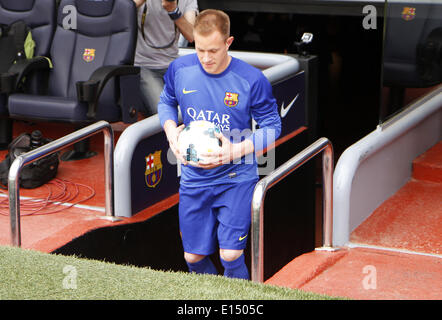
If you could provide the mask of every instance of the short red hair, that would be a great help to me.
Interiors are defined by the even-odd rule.
[[[205,36],[210,34],[215,31],[219,31],[226,39],[230,36],[230,19],[228,15],[222,11],[213,9],[206,9],[199,14],[196,19],[194,26],[194,31],[199,34]]]

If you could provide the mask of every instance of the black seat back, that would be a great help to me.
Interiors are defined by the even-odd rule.
[[[32,36],[35,43],[34,55],[48,56],[55,27],[56,9],[56,4],[54,0],[0,0],[0,24],[8,26],[17,21],[23,21],[31,30]],[[0,94],[0,116],[3,116],[0,120],[0,147],[2,148],[10,142],[12,137],[12,122],[7,118],[8,114],[7,103],[7,98],[6,94]],[[39,78],[35,78],[29,82],[29,87],[31,91],[36,92],[37,85],[40,80]],[[0,51],[3,49],[0,46]],[[5,69],[8,67],[5,64]]]
[[[32,34],[33,38],[36,43],[35,50],[35,55],[40,55],[47,56],[49,52],[55,25],[55,9],[56,5],[54,0],[0,0],[0,24],[9,25],[16,21],[21,20],[25,22],[32,30]]]
[[[385,86],[412,87],[427,87],[439,82],[439,79],[431,79],[423,76],[421,68],[423,60],[428,59],[423,56],[430,34],[436,30],[442,28],[442,5],[429,3],[409,2],[411,3],[388,4],[384,52],[383,81]],[[439,61],[434,61],[440,63],[440,57],[435,57]],[[440,46],[442,46],[442,41],[440,41]]]

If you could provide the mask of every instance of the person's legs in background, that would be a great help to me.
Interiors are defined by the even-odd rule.
[[[145,110],[142,111],[142,114],[147,117],[149,117],[157,113],[158,104],[160,95],[163,89],[164,83],[163,77],[167,69],[151,69],[144,67],[140,67],[140,88]]]

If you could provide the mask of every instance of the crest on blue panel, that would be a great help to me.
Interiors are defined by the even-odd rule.
[[[161,180],[162,176],[162,172],[163,166],[161,160],[161,150],[152,153],[145,157],[146,166],[145,173],[145,181],[147,186],[151,188],[155,188]]]

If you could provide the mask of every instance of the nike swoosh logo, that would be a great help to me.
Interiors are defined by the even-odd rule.
[[[196,90],[186,90],[184,87],[182,91],[184,93],[182,94],[187,94],[192,93],[198,91]]]
[[[281,118],[284,118],[287,114],[299,96],[299,92],[285,109],[284,104],[284,102],[282,103],[281,108],[281,114],[280,112]]]
[[[239,241],[240,241],[244,240],[247,236],[247,233],[245,236],[241,237],[239,237]]]

